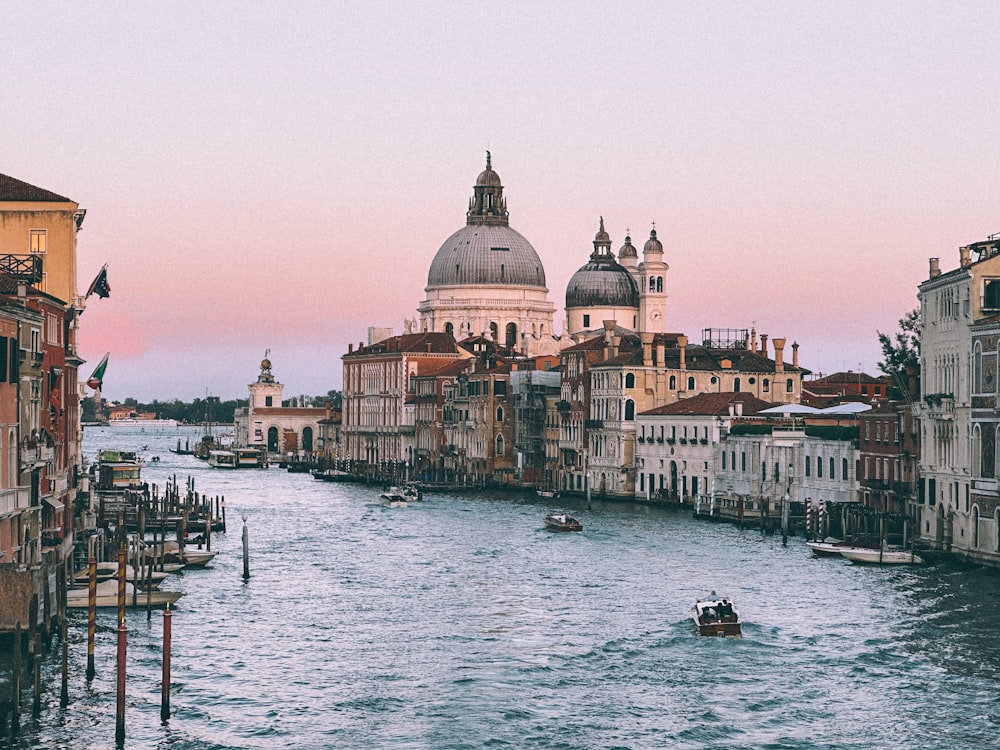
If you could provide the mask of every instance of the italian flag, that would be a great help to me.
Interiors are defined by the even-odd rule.
[[[104,357],[86,382],[87,386],[95,390],[100,390],[103,383],[103,379],[110,353],[106,353]]]

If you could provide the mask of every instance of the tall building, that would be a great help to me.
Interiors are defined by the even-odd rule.
[[[466,225],[451,235],[438,250],[429,268],[425,300],[418,306],[419,322],[408,323],[406,333],[432,332],[447,333],[459,340],[485,334],[502,346],[534,356],[555,353],[559,348],[553,332],[554,305],[549,301],[542,261],[529,241],[509,225],[508,212],[499,175],[492,169],[490,155],[487,151],[486,167],[478,176],[468,208]]]
[[[604,220],[601,216],[599,230],[593,242],[593,250],[588,261],[574,273],[567,286],[566,297],[567,332],[572,339],[579,341],[604,330],[604,321],[613,320],[619,327],[633,331],[639,330],[639,291],[636,280],[638,276],[637,268],[635,275],[617,261],[611,249],[611,240],[604,227]],[[631,239],[627,237],[622,253],[631,247]],[[636,249],[631,248],[634,257]]]

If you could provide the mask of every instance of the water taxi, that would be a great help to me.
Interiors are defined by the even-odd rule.
[[[707,596],[700,598],[695,604],[692,611],[692,616],[699,635],[705,636],[742,637],[740,614],[731,601],[727,598],[717,596],[714,591]]]
[[[583,531],[582,523],[572,516],[566,513],[553,513],[545,516],[544,521],[546,528],[553,531]]]

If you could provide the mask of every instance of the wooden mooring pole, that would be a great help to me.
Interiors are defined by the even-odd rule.
[[[68,704],[69,697],[68,686],[68,646],[66,608],[67,586],[66,564],[64,561],[60,566],[60,572],[57,581],[58,616],[61,657],[61,678],[60,707],[65,708]]]
[[[10,728],[12,736],[20,729],[20,700],[22,665],[21,661],[22,651],[22,626],[19,619],[15,625],[15,632],[13,658],[13,670],[11,684],[11,717]]]
[[[242,536],[243,562],[243,577],[245,581],[249,579],[250,575],[249,566],[249,540],[248,529],[246,523],[248,517],[244,514],[242,517],[244,522]]]
[[[123,619],[118,624],[117,659],[117,692],[116,715],[116,744],[119,748],[124,747],[125,733],[126,674],[127,629]]]
[[[168,604],[163,616],[163,657],[161,687],[161,708],[160,713],[162,722],[168,722],[170,713],[170,669],[172,614]]]
[[[96,574],[97,560],[92,555],[89,559],[88,582],[88,624],[87,647],[87,657],[86,680],[91,681],[95,675],[95,658],[94,654],[95,646],[96,602]]]

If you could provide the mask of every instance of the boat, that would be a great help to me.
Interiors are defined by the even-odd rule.
[[[388,507],[406,507],[408,503],[405,495],[397,488],[391,488],[382,492],[380,496],[382,501],[382,505]]]
[[[209,465],[215,468],[232,469],[237,468],[237,457],[234,452],[226,450],[210,450],[208,456],[208,461]]]
[[[739,612],[730,600],[725,597],[718,597],[714,591],[707,596],[700,598],[695,604],[692,611],[692,616],[699,635],[703,636],[742,637],[741,622]]]
[[[266,465],[266,453],[263,449],[244,447],[242,448],[234,448],[231,452],[235,453],[235,464],[236,468],[264,468]]]
[[[553,513],[545,516],[544,521],[546,528],[555,531],[582,531],[582,524],[576,518],[564,512],[562,513]]]
[[[148,605],[154,607],[162,607],[175,604],[184,592],[162,591],[137,592],[134,586],[130,583],[125,583],[125,607],[144,607]],[[98,608],[110,608],[118,606],[118,590],[119,582],[114,579],[110,579],[97,583],[95,603]],[[66,594],[66,608],[89,608],[89,587],[67,589]]]
[[[126,581],[132,583],[138,583],[140,588],[145,589],[148,580],[152,588],[157,588],[168,576],[170,572],[154,569],[150,571],[147,567],[143,567],[137,572],[132,565],[126,564]],[[96,563],[96,580],[100,582],[117,578],[119,568],[117,562],[109,561]],[[74,583],[86,585],[89,579],[89,569],[85,567],[73,575]]]
[[[910,564],[919,565],[924,563],[923,559],[915,554],[904,550],[875,549],[859,548],[845,548],[840,551],[840,555],[854,563],[865,564]]]
[[[325,470],[315,469],[311,472],[314,479],[330,482],[350,482],[357,481],[356,477],[348,472],[335,469],[327,469]]]
[[[842,550],[853,546],[846,542],[832,537],[828,537],[821,541],[807,541],[806,546],[815,554],[819,556],[838,556]]]
[[[558,492],[554,490],[547,490],[537,489],[536,494],[541,497],[550,498],[558,497]]]
[[[153,561],[155,570],[158,566],[158,562],[162,557],[163,564],[181,564],[185,567],[203,567],[215,557],[217,553],[212,551],[193,549],[185,547],[182,553],[176,541],[167,541],[162,544],[148,545],[143,549],[143,561]]]

